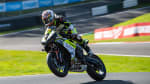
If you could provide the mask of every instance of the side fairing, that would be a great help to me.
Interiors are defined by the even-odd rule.
[[[74,59],[75,57],[75,53],[76,45],[68,40],[65,40],[63,44],[66,49],[71,53],[71,59]]]
[[[75,57],[76,44],[73,43],[68,40],[62,41],[64,40],[57,40],[56,42],[62,45],[63,45],[63,46],[70,54],[72,59],[73,58]]]

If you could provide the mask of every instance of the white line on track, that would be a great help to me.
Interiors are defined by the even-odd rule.
[[[121,56],[134,57],[150,57],[150,54],[149,56],[147,55],[131,55],[119,54],[112,54],[100,53],[96,53],[94,54],[101,55],[110,55]]]
[[[48,74],[41,74],[31,75],[27,75],[15,76],[10,76],[0,77],[0,79],[15,78],[13,79],[18,78],[27,78],[32,77],[30,78],[35,77],[48,76],[56,76],[52,73]],[[86,73],[70,73],[67,75],[79,75],[84,74]]]
[[[109,45],[116,44],[127,44],[131,43],[138,44],[144,44],[148,43],[149,45],[150,42],[149,41],[147,42],[107,42],[95,43],[91,43],[88,45],[104,45],[109,44],[107,45],[111,44]]]

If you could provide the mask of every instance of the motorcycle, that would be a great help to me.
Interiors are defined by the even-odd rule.
[[[51,32],[48,37],[44,49],[45,47],[45,51],[49,54],[47,54],[47,63],[49,68],[53,73],[54,74],[59,77],[64,77],[68,74],[69,70],[71,72],[82,72],[86,71],[88,75],[92,78],[97,81],[100,81],[104,79],[106,75],[106,70],[105,66],[103,62],[97,55],[93,54],[93,56],[88,56],[85,52],[84,54],[84,49],[76,42],[70,39],[63,38],[60,34],[59,34],[62,29],[57,28],[51,28]],[[85,63],[82,63],[79,58],[79,54],[80,55],[82,54],[85,56],[81,59],[85,60]]]

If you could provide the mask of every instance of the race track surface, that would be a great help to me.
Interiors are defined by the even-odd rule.
[[[135,42],[131,43],[133,42],[129,43],[118,43],[120,42],[112,44],[111,43],[107,43],[103,44],[105,43],[93,44],[89,46],[93,49],[94,53],[105,54],[120,55],[131,56],[135,56],[139,57],[137,56],[143,57],[141,56],[146,57],[150,57],[150,51],[149,53],[150,49],[149,45],[150,47],[150,42],[144,43],[133,43]]]
[[[134,56],[149,56],[150,58],[150,49],[149,45],[150,47],[150,42],[146,43],[126,43],[118,44],[120,43],[112,44],[90,44],[90,46],[94,53],[103,54],[114,54]],[[42,45],[40,43],[41,37],[40,35],[34,36],[31,34],[29,35],[21,34],[18,36],[0,37],[0,49],[17,50],[24,50],[41,51],[42,49]]]
[[[59,78],[53,75],[54,74],[46,75],[39,75],[29,76],[25,76],[9,77],[4,77],[0,78],[0,84],[150,84],[150,79],[149,81],[150,76],[150,72],[140,72],[138,73],[111,73],[107,74],[106,78],[102,81],[96,81],[92,79],[86,74],[69,74],[67,77],[63,78]]]

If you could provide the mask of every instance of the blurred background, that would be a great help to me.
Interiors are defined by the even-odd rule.
[[[122,6],[124,1],[127,1],[125,0],[10,0],[0,0],[0,32],[3,31],[13,30],[23,28],[35,26],[39,25],[38,26],[42,24],[41,22],[40,15],[43,10],[48,9],[52,9],[57,13],[65,16],[81,14],[82,12],[87,13],[88,11],[89,15],[87,15],[92,17],[92,9],[93,7],[102,6],[107,4],[108,5],[109,3],[109,9],[111,9],[110,13],[123,10],[125,9],[121,8]],[[139,2],[137,3],[140,4],[150,2],[149,0],[135,0]],[[73,6],[78,4],[87,4],[79,7],[75,6],[77,7],[70,7],[68,6]],[[69,10],[62,7],[66,7],[70,8]],[[69,18],[72,22],[72,17],[71,19]],[[71,12],[73,13],[70,13]]]
[[[88,39],[91,44],[89,44],[94,53],[98,54],[103,59],[106,65],[108,72],[148,72],[149,74],[145,73],[146,74],[138,73],[138,75],[128,73],[127,75],[118,73],[107,77],[110,77],[108,81],[104,81],[104,84],[113,84],[111,80],[114,80],[114,77],[119,77],[115,80],[121,84],[129,84],[128,82],[120,82],[120,80],[129,80],[134,81],[132,84],[149,84],[150,65],[150,58],[145,58],[150,56],[150,11],[150,0],[0,0],[0,61],[0,76],[8,76],[41,74],[45,74],[49,73],[49,69],[47,67],[45,60],[46,53],[40,51],[43,47],[40,42],[43,35],[42,28],[44,26],[41,21],[41,14],[43,10],[50,9],[54,10],[58,14],[65,16],[71,22],[72,22],[77,29],[79,34],[82,34],[83,39]],[[75,84],[99,84],[99,82],[95,83],[96,82],[91,82],[92,80],[87,78],[87,76],[83,77],[82,76],[77,79],[70,82],[71,79],[67,79],[69,80],[65,83],[64,79],[60,79],[63,81],[57,81],[59,80],[54,78],[55,83],[53,84],[57,84],[55,82],[59,82],[58,84],[62,83],[66,84],[74,83]],[[122,30],[126,28],[127,25],[130,29],[126,32],[127,35],[136,36],[131,38],[120,38],[119,35],[123,35]],[[39,77],[40,80],[37,79],[35,84],[44,84],[40,82],[43,82],[47,84],[52,83],[47,76],[47,83],[45,81],[45,77],[43,81]],[[12,84],[14,83],[5,79],[3,83],[0,77],[0,84],[9,84],[7,83]],[[22,83],[27,84],[34,84],[32,83],[27,83],[31,81],[24,80],[14,84],[18,84]],[[136,28],[140,28],[141,26],[141,31],[137,32]],[[94,37],[96,32],[93,31],[98,31],[96,38]],[[106,29],[106,33],[105,31],[101,33],[101,29],[104,30]],[[140,34],[147,35],[149,36],[140,36]],[[133,83],[136,81],[135,80],[141,83]],[[105,38],[100,39],[102,36]],[[119,27],[123,25],[125,27]],[[100,35],[103,33],[106,35]],[[70,78],[75,78],[71,76],[70,76]],[[79,80],[82,77],[83,80]],[[114,84],[119,84],[115,82],[114,82]],[[30,80],[33,81],[32,77]],[[13,81],[16,82],[17,79]],[[147,83],[142,83],[145,81]],[[140,27],[137,27],[138,24]],[[126,56],[128,57],[121,57]],[[82,82],[85,81],[86,83]]]

